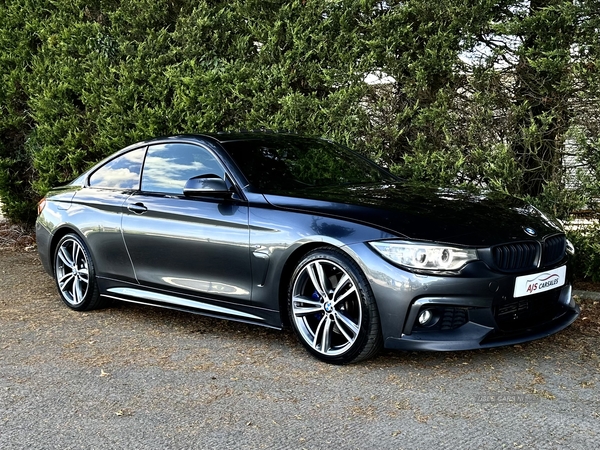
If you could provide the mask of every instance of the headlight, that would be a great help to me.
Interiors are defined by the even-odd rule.
[[[566,242],[566,250],[567,254],[571,255],[572,257],[575,253],[575,248],[571,241],[567,239]]]
[[[418,243],[411,243],[403,241],[377,241],[368,243],[385,258],[399,265],[414,269],[438,271],[455,271],[461,268],[467,263],[478,259],[476,250],[472,249],[467,249]]]

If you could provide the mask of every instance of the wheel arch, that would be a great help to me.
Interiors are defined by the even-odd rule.
[[[86,245],[89,248],[87,241],[83,235],[74,227],[71,225],[65,224],[56,230],[51,239],[49,249],[49,258],[51,266],[52,271],[54,274],[55,266],[55,254],[56,248],[61,239],[65,236],[69,234],[76,234]],[[92,259],[92,263],[96,264],[94,260],[93,261],[94,255],[90,252],[89,252]]]

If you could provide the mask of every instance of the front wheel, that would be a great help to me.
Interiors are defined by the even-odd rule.
[[[54,272],[56,284],[60,295],[65,304],[72,309],[80,311],[95,309],[104,306],[104,300],[100,297],[93,264],[90,253],[82,239],[75,234],[66,234],[58,243],[54,257]]]
[[[367,359],[379,351],[382,342],[379,316],[374,298],[365,276],[357,265],[343,253],[334,249],[317,249],[307,254],[298,265],[292,277],[288,293],[288,308],[290,320],[299,339],[309,352],[322,361],[337,364],[345,364]]]

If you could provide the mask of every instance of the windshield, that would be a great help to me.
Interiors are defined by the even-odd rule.
[[[261,192],[270,193],[285,191],[296,191],[303,188],[398,181],[395,177],[370,161],[344,147],[319,139],[280,136],[271,136],[267,139],[227,142],[222,144],[245,175],[252,186]]]

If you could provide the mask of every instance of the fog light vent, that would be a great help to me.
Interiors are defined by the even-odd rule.
[[[430,307],[420,310],[415,322],[415,328],[424,331],[444,331],[453,330],[460,327],[468,322],[468,309],[466,308],[446,306],[436,306],[434,307]]]
[[[468,316],[466,308],[445,308],[441,319],[440,328],[442,330],[450,330],[458,328],[463,325],[468,321]]]

